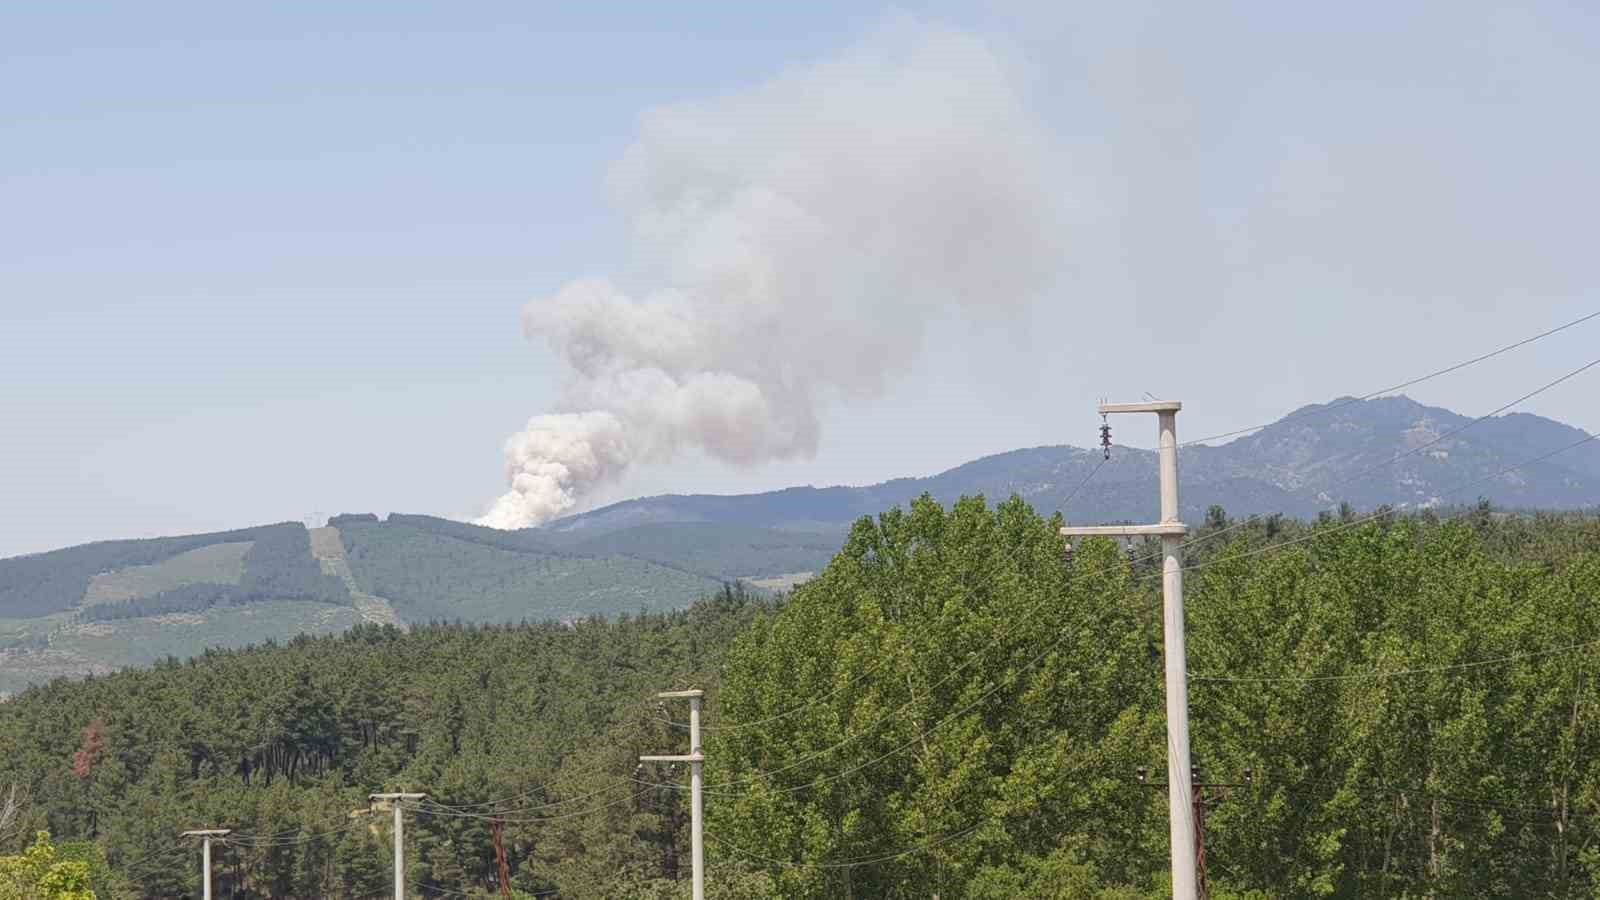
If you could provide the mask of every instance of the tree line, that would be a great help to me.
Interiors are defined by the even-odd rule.
[[[682,710],[657,708],[655,691],[692,686],[708,689],[706,789],[712,897],[970,898],[1161,897],[1167,889],[1167,820],[1159,560],[1151,547],[1087,540],[1066,555],[1054,520],[1014,499],[993,507],[974,497],[945,508],[928,498],[857,523],[832,563],[786,598],[771,601],[731,588],[682,612],[504,626],[427,625],[406,633],[378,626],[29,690],[0,708],[0,786],[18,784],[30,803],[0,854],[22,852],[39,831],[103,854],[98,896],[176,897],[197,890],[195,852],[175,837],[191,827],[232,827],[239,836],[218,853],[219,897],[377,897],[389,890],[388,816],[368,813],[369,791],[425,790],[431,797],[407,816],[409,878],[417,894],[498,895],[504,867],[516,892],[566,898],[688,896],[687,773],[638,765],[638,754],[683,752]],[[1186,547],[1192,739],[1211,896],[1592,896],[1600,885],[1600,743],[1595,665],[1600,661],[1600,524],[1593,516],[1504,515],[1484,505],[1442,514],[1336,513],[1310,524],[1276,517],[1234,521],[1215,508]]]

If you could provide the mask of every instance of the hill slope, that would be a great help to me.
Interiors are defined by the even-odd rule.
[[[423,515],[342,515],[311,534],[298,522],[155,540],[111,541],[0,561],[0,692],[58,674],[88,672],[296,634],[340,630],[357,621],[398,624],[432,621],[502,622],[680,608],[734,579],[783,585],[820,569],[839,547],[849,523],[928,493],[947,505],[963,495],[1020,496],[1044,513],[1064,508],[1076,523],[1146,520],[1156,516],[1156,454],[1119,445],[1106,462],[1099,451],[1053,445],[984,457],[935,475],[854,487],[800,487],[740,496],[670,495],[635,499],[560,520],[544,528],[506,532]],[[1183,449],[1183,518],[1197,523],[1214,503],[1236,516],[1279,512],[1306,519],[1345,500],[1358,508],[1469,503],[1481,495],[1502,507],[1581,508],[1600,505],[1600,441],[1510,471],[1506,469],[1584,438],[1583,431],[1526,413],[1476,421],[1402,396],[1307,406],[1254,434],[1217,446],[1194,445]],[[1117,433],[1139,433],[1141,422],[1127,421]]]
[[[1451,490],[1585,438],[1585,432],[1543,417],[1518,413],[1473,422],[1472,418],[1399,396],[1360,401],[1348,398],[1302,408],[1251,435],[1217,446],[1195,445],[1182,448],[1182,517],[1196,522],[1213,503],[1236,515],[1274,512],[1308,518],[1345,500],[1362,509],[1384,504],[1412,507],[1468,502],[1482,496],[1503,507],[1582,508],[1600,504],[1600,442],[1591,443],[1446,496]],[[947,504],[964,495],[979,494],[999,499],[1015,492],[1040,510],[1060,510],[1071,496],[1071,520],[1086,523],[1152,519],[1156,514],[1157,459],[1154,451],[1118,446],[1102,467],[1101,451],[1049,445],[992,455],[926,478],[903,478],[863,487],[797,487],[745,496],[665,495],[631,500],[559,520],[542,530],[562,534],[599,534],[648,524],[715,523],[802,529],[832,527],[928,493]],[[1119,433],[1149,433],[1131,420],[1119,423]],[[1395,457],[1420,448],[1418,452],[1390,464]]]
[[[645,528],[574,540],[538,531],[504,532],[427,516],[396,514],[385,520],[368,514],[335,517],[327,527],[309,531],[299,523],[153,540],[106,542],[0,561],[0,694],[61,675],[99,674],[172,656],[186,658],[211,647],[225,648],[345,630],[358,622],[402,625],[433,621],[495,622],[570,620],[592,616],[678,609],[736,579],[819,569],[837,547],[838,538],[755,529],[736,534],[721,526],[681,530]]]

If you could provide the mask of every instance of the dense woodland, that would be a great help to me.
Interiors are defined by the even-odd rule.
[[[648,608],[658,611],[680,608],[716,587],[718,582],[703,575],[626,556],[588,557],[552,547],[535,532],[507,532],[420,516],[393,515],[384,523],[335,519],[355,579],[362,590],[388,599],[406,621],[455,620],[486,622],[515,621],[532,613],[535,618],[571,619],[594,613],[613,614]]]
[[[199,854],[176,835],[196,826],[237,830],[219,854],[219,897],[379,897],[389,889],[389,814],[367,812],[369,791],[418,790],[431,796],[407,814],[408,876],[416,896],[499,895],[495,819],[501,820],[506,873],[523,896],[686,898],[688,867],[686,772],[636,764],[639,753],[683,752],[685,710],[650,700],[657,689],[706,686],[708,853],[711,897],[969,898],[1162,897],[1168,872],[1158,562],[1151,549],[1090,540],[1065,556],[1055,525],[1016,499],[993,508],[974,498],[944,509],[929,499],[860,523],[821,575],[778,602],[730,589],[687,610],[563,624],[419,627],[408,633],[376,627],[30,690],[0,708],[0,792],[15,784],[23,801],[1,839],[0,854],[18,854],[40,829],[88,861],[98,897],[169,897],[196,893]],[[1452,516],[1331,515],[1313,524],[1275,518],[1234,522],[1215,508],[1190,545],[1187,580],[1193,750],[1201,786],[1211,896],[1594,896],[1600,884],[1600,521],[1588,516],[1506,516],[1481,506]]]

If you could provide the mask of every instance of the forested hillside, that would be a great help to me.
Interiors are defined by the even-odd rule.
[[[698,596],[719,588],[719,581],[704,574],[619,554],[589,556],[552,547],[536,532],[505,532],[426,517],[396,515],[383,522],[340,519],[337,525],[352,572],[361,589],[388,600],[406,621],[426,622],[430,620],[484,622],[577,618],[598,614],[682,608]]]
[[[1088,540],[1066,559],[1053,523],[1016,499],[992,509],[973,499],[946,509],[928,499],[855,526],[841,554],[776,609],[730,591],[687,612],[562,626],[375,628],[32,690],[0,708],[0,788],[16,781],[29,799],[27,822],[0,852],[11,852],[34,826],[103,847],[119,896],[170,896],[194,886],[193,852],[172,836],[203,824],[237,829],[220,865],[225,897],[375,897],[386,889],[388,816],[364,814],[369,790],[426,790],[431,798],[408,814],[410,877],[419,896],[495,891],[498,880],[491,819],[503,818],[508,867],[518,891],[567,898],[687,896],[686,773],[636,764],[637,754],[683,751],[682,709],[655,707],[657,689],[708,688],[708,853],[712,897],[1022,898],[1163,896],[1168,865],[1158,568],[1146,549]],[[1593,674],[1600,652],[1600,522],[1589,516],[1506,516],[1485,505],[1445,515],[1335,514],[1309,525],[1274,517],[1234,522],[1219,508],[1189,540],[1188,602],[1194,758],[1205,786],[1205,839],[1212,896],[1592,896],[1600,884],[1600,703]]]
[[[175,538],[107,542],[0,561],[0,695],[60,675],[99,673],[204,650],[341,630],[358,621],[403,625],[435,621],[508,622],[679,608],[730,581],[761,589],[783,589],[810,577],[836,553],[852,521],[927,494],[948,505],[964,495],[1020,496],[1042,511],[1069,510],[1075,524],[1149,519],[1156,515],[1155,454],[1118,444],[1110,455],[1066,446],[1032,448],[981,458],[927,478],[901,478],[863,487],[797,488],[740,496],[665,496],[632,500],[534,528],[506,531],[422,515],[344,515],[311,532],[298,523]],[[1551,420],[1519,413],[1474,419],[1397,396],[1310,405],[1235,441],[1185,446],[1182,519],[1198,523],[1213,504],[1244,515],[1314,518],[1348,503],[1361,508],[1385,502],[1407,510],[1435,508],[1478,495],[1509,509],[1584,509],[1600,506],[1600,445],[1583,432]],[[1138,425],[1118,423],[1122,438],[1141,441]]]
[[[310,554],[306,528],[298,523],[283,523],[233,531],[165,538],[103,542],[0,561],[0,616],[19,619],[69,611],[86,602],[99,607],[141,603],[153,608],[176,604],[188,610],[196,605],[183,589],[202,583],[216,600],[301,599],[348,603],[349,596],[337,579],[325,577]],[[229,544],[243,549],[243,567],[232,574],[200,574],[198,578],[175,574],[166,582],[150,571],[152,566],[201,549]],[[98,598],[92,588],[109,573],[120,573],[142,583],[140,589],[128,590],[109,583]]]
[[[361,621],[376,624],[447,622],[488,623],[582,619],[590,616],[679,609],[731,582],[815,571],[838,549],[842,530],[822,534],[720,526],[644,527],[599,535],[566,536],[538,530],[503,531],[426,516],[394,514],[385,519],[369,514],[336,516],[327,527],[308,531],[300,522],[177,538],[95,544],[0,562],[0,695],[60,675],[104,674],[126,665],[148,664],[170,654],[184,659],[208,649],[337,632]]]
[[[1210,506],[1221,505],[1237,514],[1278,514],[1309,519],[1346,501],[1362,509],[1384,504],[1416,510],[1460,501],[1448,495],[1461,484],[1475,481],[1474,492],[1506,508],[1576,509],[1600,507],[1600,443],[1587,441],[1583,431],[1550,419],[1523,413],[1474,418],[1397,395],[1363,399],[1345,397],[1300,408],[1244,437],[1203,435],[1188,431],[1180,414],[1179,440],[1195,442],[1184,446],[1181,520],[1198,522]],[[1076,523],[1148,521],[1157,517],[1156,453],[1138,448],[1155,440],[1152,424],[1117,420],[1114,434],[1117,445],[1107,460],[1099,450],[1068,446],[1033,447],[987,456],[927,477],[901,478],[864,486],[800,487],[747,495],[664,495],[630,500],[552,522],[544,531],[598,533],[647,524],[704,523],[800,529],[835,527],[927,494],[948,505],[964,495],[1020,496],[1042,511],[1068,510]],[[1090,437],[1099,421],[1085,414],[1079,434]]]

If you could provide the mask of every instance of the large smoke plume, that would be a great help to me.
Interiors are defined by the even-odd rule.
[[[525,307],[524,328],[529,340],[542,340],[571,367],[559,413],[537,416],[506,444],[510,488],[479,522],[504,529],[535,525],[575,509],[637,462],[661,461],[688,447],[740,466],[814,454],[820,439],[819,408],[829,402],[874,394],[921,350],[924,321],[950,305],[1020,305],[1036,294],[1054,263],[1055,233],[1046,141],[1002,58],[976,38],[949,31],[904,26],[876,37],[845,56],[793,71],[738,95],[654,109],[642,117],[639,136],[610,173],[616,201],[631,225],[637,291],[604,278],[577,279]]]

